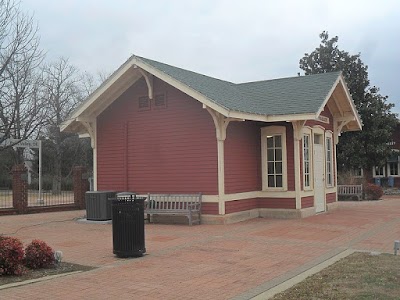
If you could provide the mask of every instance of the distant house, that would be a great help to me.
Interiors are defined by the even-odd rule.
[[[235,84],[137,56],[132,56],[80,106],[76,109],[62,126],[62,130],[90,135],[94,154],[94,184],[96,190],[133,191],[139,193],[203,193],[202,223],[228,223],[261,216],[268,216],[289,218],[307,216],[324,211],[336,205],[336,145],[342,131],[355,131],[361,129],[361,122],[344,80],[340,72]]]
[[[372,175],[372,180],[376,183],[383,186],[389,186],[400,187],[400,123],[398,123],[393,133],[391,143],[390,141],[389,145],[392,149],[391,155],[387,159],[384,165],[374,167],[371,171]],[[364,175],[361,170],[359,175],[362,176]],[[370,175],[366,177],[371,178]]]

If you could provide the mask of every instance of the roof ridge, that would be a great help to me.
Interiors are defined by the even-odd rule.
[[[321,73],[304,75],[300,76],[295,76],[276,78],[264,80],[260,80],[250,81],[246,82],[236,83],[237,86],[254,83],[261,83],[274,81],[285,80],[291,79],[302,78],[310,76],[314,77],[315,76],[320,76],[326,74],[330,74],[337,73],[338,75],[343,71],[334,71],[330,72],[325,72]]]
[[[188,72],[215,80],[222,81],[220,82],[228,83],[234,86],[236,84],[232,82],[218,78],[207,75],[189,70],[184,68],[175,66],[165,63],[161,62],[151,59],[143,57],[136,55],[132,55],[132,56],[137,58],[146,63],[146,60],[149,61],[164,65],[170,67]],[[164,71],[160,70],[161,71],[164,73],[165,73]]]

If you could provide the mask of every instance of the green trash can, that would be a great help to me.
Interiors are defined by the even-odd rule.
[[[112,200],[112,223],[113,245],[113,253],[119,257],[140,257],[146,252],[145,243],[144,218],[144,202],[147,197],[139,197],[134,193],[124,192],[117,194],[115,199]]]

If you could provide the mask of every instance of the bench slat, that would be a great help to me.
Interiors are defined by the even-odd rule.
[[[186,215],[189,220],[189,224],[192,225],[192,213],[197,213],[199,217],[199,222],[200,224],[201,204],[201,194],[148,194],[148,199],[145,211],[149,216],[153,214],[179,214]]]
[[[363,193],[363,189],[362,185],[338,185],[338,190],[337,188],[338,195],[345,196],[357,196],[358,200],[362,200],[361,199]]]

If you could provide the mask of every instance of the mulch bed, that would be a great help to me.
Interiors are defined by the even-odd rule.
[[[43,269],[38,269],[34,270],[26,269],[26,272],[22,276],[0,275],[0,286],[7,284],[25,281],[44,277],[52,275],[56,275],[66,273],[77,271],[88,271],[96,268],[95,267],[87,266],[76,264],[66,262],[62,262],[52,267]]]

